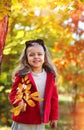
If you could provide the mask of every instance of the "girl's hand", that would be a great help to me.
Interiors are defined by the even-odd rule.
[[[21,100],[18,105],[23,105],[24,104],[23,100]]]
[[[57,120],[51,120],[50,122],[50,126],[52,130],[56,130],[57,124]]]

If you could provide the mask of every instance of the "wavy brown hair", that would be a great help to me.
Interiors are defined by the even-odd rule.
[[[20,60],[19,65],[15,70],[13,74],[13,78],[14,78],[16,73],[19,73],[20,76],[24,76],[29,72],[31,67],[30,66],[28,63],[27,54],[26,55],[27,48],[35,45],[41,45],[43,47],[45,54],[45,58],[44,62],[43,67],[45,70],[45,71],[54,73],[54,76],[56,76],[56,68],[54,64],[52,63],[49,52],[45,44],[44,45],[44,41],[41,39],[36,39],[38,40],[34,40],[26,41],[25,43],[26,47],[24,48],[22,53],[20,57],[20,58],[19,62]]]

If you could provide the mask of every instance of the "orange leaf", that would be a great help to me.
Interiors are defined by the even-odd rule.
[[[22,78],[22,83],[24,83],[24,78]]]
[[[27,90],[28,88],[30,90],[32,85],[30,84],[28,84],[27,86]]]
[[[30,80],[28,80],[27,79],[26,84],[29,84]]]
[[[10,110],[10,111],[14,113],[15,116],[18,116],[19,115],[21,111],[24,106],[25,105],[20,105],[16,107]]]
[[[40,92],[35,92],[31,94],[31,97],[35,96],[39,96],[40,94]]]
[[[27,94],[23,97],[24,99],[24,100],[28,101],[29,97],[30,99],[29,94]]]
[[[18,86],[21,91],[23,89],[23,85],[20,83],[19,82]],[[18,88],[17,87],[17,89],[18,89]]]
[[[23,95],[23,93],[17,93],[19,94],[15,96],[16,99],[21,100]]]
[[[33,97],[32,98],[33,100],[38,101],[43,101],[44,99],[43,98]]]
[[[24,78],[24,81],[27,81],[28,80],[28,76],[27,74]]]
[[[27,91],[31,89],[31,84],[28,84],[26,88]]]
[[[29,106],[34,107],[36,105],[33,100],[29,99],[27,102]]]

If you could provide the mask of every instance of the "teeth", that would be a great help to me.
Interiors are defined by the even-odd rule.
[[[34,63],[38,63],[40,61],[34,61]]]

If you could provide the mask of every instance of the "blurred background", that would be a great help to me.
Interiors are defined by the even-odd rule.
[[[84,130],[84,0],[0,0],[0,72],[1,70],[0,79],[0,130],[10,130],[11,122],[12,124],[10,108],[12,107],[9,102],[8,95],[9,94],[11,89],[12,83],[11,76],[12,78],[12,73],[17,66],[19,57],[25,45],[24,44],[26,40],[36,39],[38,38],[42,38],[47,46],[51,55],[52,60],[55,65],[56,65],[58,73],[57,82],[58,89],[59,95],[59,118],[57,130]],[[46,125],[46,130],[50,130],[50,129],[49,125]]]

